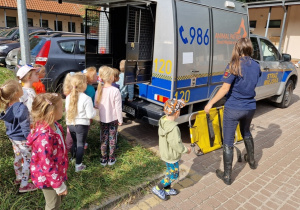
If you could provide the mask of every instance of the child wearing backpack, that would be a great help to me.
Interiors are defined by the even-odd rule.
[[[16,176],[14,183],[16,185],[20,184],[19,192],[27,192],[37,190],[36,186],[32,183],[28,183],[29,177],[29,169],[31,157],[31,147],[26,145],[27,141],[27,137],[30,132],[30,121],[28,108],[21,102],[19,102],[20,97],[24,94],[21,85],[16,80],[9,80],[0,87],[0,103],[1,107],[5,109],[5,112],[1,112],[0,119],[4,121],[6,128],[6,132],[13,146],[15,156],[14,163],[14,168]]]
[[[116,138],[118,127],[118,125],[122,125],[123,121],[122,112],[122,107],[121,96],[120,91],[116,88],[111,85],[114,81],[114,71],[111,67],[103,66],[99,70],[99,75],[105,84],[99,82],[96,94],[95,107],[99,109],[100,120],[101,130],[101,154],[102,156],[101,161],[101,165],[105,166],[107,165],[114,165],[116,161],[115,153],[116,143]],[[108,151],[108,144],[109,146],[109,154]]]
[[[165,178],[161,180],[161,182],[152,189],[152,192],[162,200],[167,200],[169,195],[177,195],[178,193],[175,189],[171,188],[171,183],[178,179],[179,175],[179,161],[181,157],[181,154],[187,153],[188,155],[191,151],[191,148],[186,148],[182,143],[180,130],[175,121],[180,115],[180,109],[185,106],[185,102],[182,100],[170,99],[164,103],[164,111],[166,115],[162,117],[159,121],[159,128],[158,132],[159,136],[159,149],[162,160],[166,162],[166,166],[167,168]]]
[[[67,178],[68,160],[67,151],[63,134],[63,128],[57,121],[61,119],[63,114],[63,103],[62,98],[59,94],[53,93],[45,93],[37,95],[32,104],[32,114],[33,128],[30,135],[28,137],[28,145],[32,147],[32,157],[30,166],[32,182],[40,189],[42,189],[46,203],[45,209],[59,209],[62,200],[65,195],[67,195],[67,189],[66,182]]]

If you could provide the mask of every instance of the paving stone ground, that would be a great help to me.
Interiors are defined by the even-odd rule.
[[[183,155],[180,164],[180,180],[175,184],[175,188],[180,190],[180,194],[171,198],[167,201],[162,201],[150,192],[146,195],[134,203],[122,205],[115,208],[122,209],[142,210],[151,209],[179,209],[183,210],[196,209],[242,209],[252,210],[261,209],[280,209],[287,210],[300,209],[300,116],[300,84],[294,91],[291,106],[285,109],[276,108],[267,101],[259,101],[257,104],[257,110],[252,123],[252,135],[254,136],[255,148],[255,158],[258,163],[258,168],[255,170],[251,170],[244,160],[242,163],[238,162],[235,155],[233,162],[233,184],[228,186],[216,177],[215,172],[217,168],[223,168],[222,153],[221,149],[212,152],[199,157],[196,156],[192,153],[188,155]],[[157,127],[152,126],[138,121],[133,121],[123,126],[122,125],[120,133],[130,139],[134,139],[146,147],[158,153],[158,144]],[[180,125],[183,140],[186,146],[190,146],[190,142],[187,124]],[[236,145],[242,152],[243,156],[246,152],[244,145],[245,144],[241,143]]]

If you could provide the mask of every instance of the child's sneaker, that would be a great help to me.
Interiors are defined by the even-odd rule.
[[[108,164],[109,165],[111,166],[115,164],[116,160],[116,158],[112,158],[114,159],[109,159]]]
[[[33,183],[28,183],[27,186],[21,187],[19,188],[19,192],[22,193],[27,192],[34,191],[38,189]]]
[[[86,169],[86,165],[83,165],[82,163],[80,164],[75,166],[75,172],[79,172]]]
[[[160,190],[157,186],[155,186],[152,188],[152,192],[161,199],[166,201],[167,199],[168,201],[168,198],[164,189]]]
[[[101,158],[100,162],[102,166],[106,166],[108,162],[109,161],[105,158]]]
[[[175,189],[171,188],[169,189],[165,189],[166,196],[167,195],[176,195],[180,193]]]

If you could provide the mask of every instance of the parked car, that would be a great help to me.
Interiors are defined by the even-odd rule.
[[[4,32],[0,37],[0,43],[5,42],[3,41],[15,40],[19,39],[19,27],[12,27],[14,28],[4,29],[3,28]],[[52,31],[53,30],[49,28],[35,27],[28,27],[28,32],[29,34],[35,31],[44,30],[50,31],[50,30]]]
[[[44,65],[46,69],[46,77],[42,80],[46,87],[47,91],[61,91],[62,84],[66,74],[73,71],[80,71],[85,69],[85,38],[83,34],[67,33],[62,32],[50,35],[40,36],[41,35],[32,37],[30,41],[31,63]],[[18,54],[18,61],[20,58],[20,54]]]
[[[6,65],[6,57],[10,51],[11,51],[16,48],[19,48],[20,46],[20,40],[18,39],[14,41],[10,40],[5,41],[1,42],[0,43],[0,65]],[[38,30],[40,31],[35,31],[29,34],[29,38],[33,37],[35,35],[42,35],[49,34],[53,33],[53,31],[43,30]],[[10,57],[9,61],[11,59]],[[13,51],[16,52],[18,51]],[[8,68],[10,68],[9,66]],[[10,64],[9,65],[10,67]]]

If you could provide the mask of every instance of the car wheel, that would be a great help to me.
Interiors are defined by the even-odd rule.
[[[284,94],[281,102],[277,104],[278,107],[283,108],[287,108],[290,104],[293,93],[294,87],[294,82],[291,80],[290,79],[287,83],[283,94]]]

